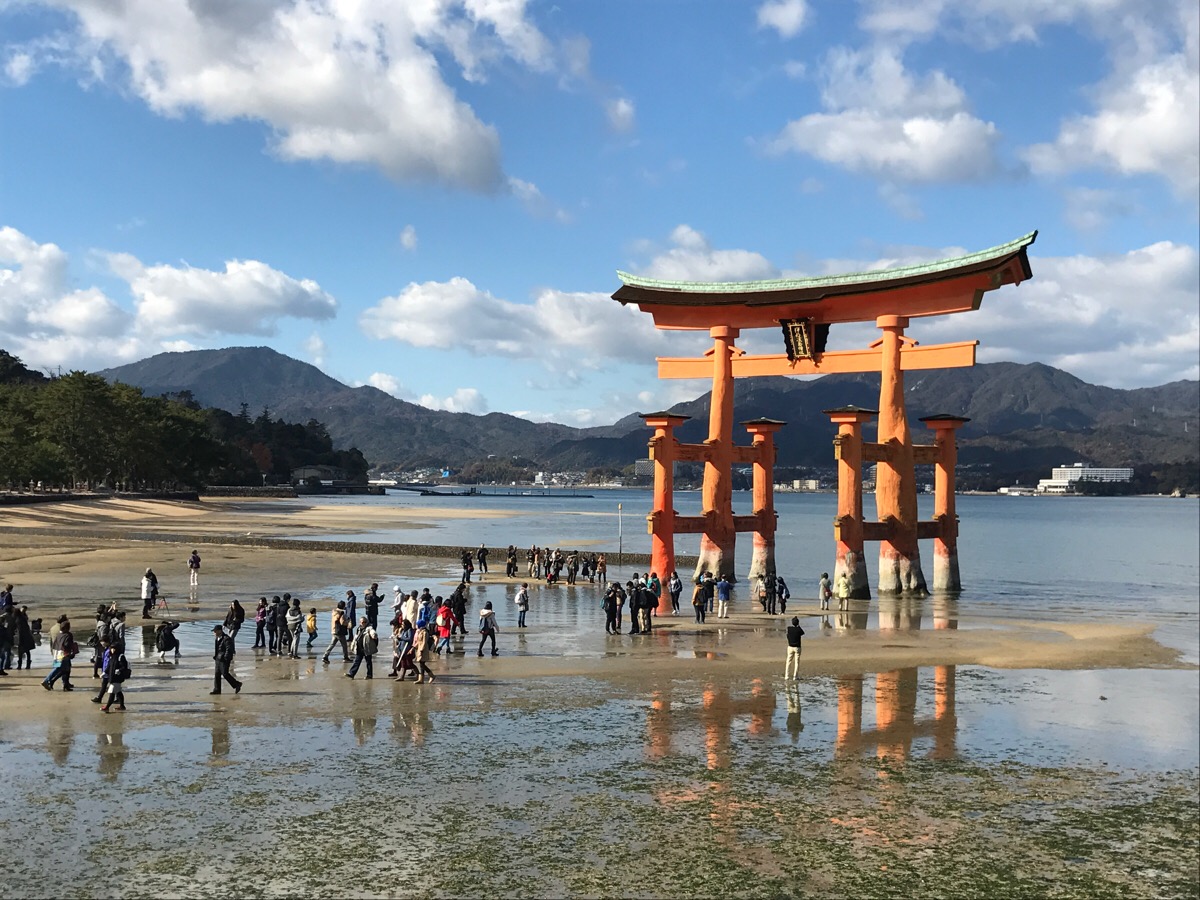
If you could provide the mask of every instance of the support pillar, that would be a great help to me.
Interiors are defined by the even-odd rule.
[[[705,443],[707,450],[702,491],[702,514],[706,522],[700,540],[699,556],[694,576],[697,580],[703,572],[724,573],[732,578],[734,574],[734,555],[736,536],[734,527],[732,503],[732,473],[733,453],[732,430],[734,392],[732,362],[735,353],[740,353],[733,343],[740,333],[738,328],[723,325],[710,328],[714,343],[712,350],[713,380],[710,402],[709,433]]]
[[[655,429],[654,435],[649,442],[649,455],[654,464],[654,499],[651,513],[647,517],[648,532],[651,536],[651,571],[656,572],[664,582],[675,569],[674,537],[675,531],[675,514],[673,503],[674,464],[678,454],[678,443],[673,433],[675,428],[690,418],[664,412],[641,415],[647,426]]]
[[[753,465],[752,493],[753,499],[753,515],[757,523],[753,536],[753,551],[748,577],[753,584],[753,579],[763,575],[775,576],[777,571],[775,561],[775,537],[777,529],[777,516],[773,501],[773,474],[777,451],[773,436],[785,423],[775,420],[763,418],[742,423],[752,437]]]
[[[962,417],[947,415],[937,415],[920,418],[933,431],[938,452],[935,467],[935,502],[934,519],[939,522],[940,528],[934,542],[933,592],[961,592],[961,583],[957,550],[958,521],[955,505],[957,447],[956,430],[970,420]]]
[[[834,524],[836,554],[833,585],[837,588],[843,586],[849,599],[871,599],[864,554],[862,474],[862,426],[876,417],[878,411],[849,406],[824,411],[838,427],[838,433],[834,440],[834,445],[838,476],[838,509]]]
[[[883,333],[881,344],[881,382],[877,441],[887,449],[886,458],[878,462],[876,481],[876,503],[879,520],[887,525],[887,534],[880,546],[878,590],[882,594],[926,594],[927,590],[919,556],[915,467],[913,451],[905,407],[904,380],[900,359],[901,345],[908,340],[902,334],[909,321],[903,316],[885,315],[877,318],[876,323]]]

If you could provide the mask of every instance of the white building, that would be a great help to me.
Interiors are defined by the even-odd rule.
[[[1038,493],[1063,494],[1074,492],[1076,483],[1082,481],[1109,482],[1127,482],[1133,479],[1133,469],[1128,467],[1100,468],[1087,467],[1080,461],[1073,465],[1052,468],[1052,478],[1040,480],[1037,487]]]

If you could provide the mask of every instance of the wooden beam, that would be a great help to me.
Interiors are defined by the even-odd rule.
[[[881,357],[879,349],[869,348],[860,350],[830,351],[822,354],[818,360],[802,359],[791,362],[785,354],[735,357],[732,361],[733,377],[738,378],[772,375],[815,375],[836,373],[881,372]],[[975,366],[976,340],[949,344],[922,346],[905,346],[900,353],[901,369],[905,371],[965,367]],[[712,379],[712,360],[706,358],[658,358],[658,377],[664,379],[703,378]]]

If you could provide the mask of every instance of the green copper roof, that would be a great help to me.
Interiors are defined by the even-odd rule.
[[[890,269],[811,278],[729,282],[697,282],[660,280],[641,277],[617,270],[617,275],[625,286],[671,292],[731,294],[773,291],[807,291],[875,283],[904,279],[923,279],[937,276],[942,273],[1012,256],[1033,243],[1038,231],[1033,231],[1013,241],[968,255],[921,264]]]

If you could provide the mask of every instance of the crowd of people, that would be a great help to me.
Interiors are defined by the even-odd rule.
[[[488,548],[481,544],[477,550],[462,552],[463,579],[446,598],[425,589],[406,591],[395,584],[390,601],[390,678],[426,683],[437,679],[429,662],[453,651],[451,637],[466,636],[471,577],[477,563],[480,576],[488,573]],[[601,586],[606,634],[620,634],[627,616],[631,635],[652,634],[654,617],[679,614],[684,582],[673,570],[664,582],[656,572],[636,573],[623,583],[609,582],[605,555],[534,547],[524,552],[528,577],[556,584],[565,572],[565,584],[574,585],[581,579]],[[374,582],[363,592],[361,617],[358,597],[352,589],[329,610],[329,642],[319,658],[326,667],[339,649],[347,678],[374,678],[375,660],[380,652],[380,609],[388,602]],[[302,646],[310,653],[321,636],[318,607],[302,608],[300,599],[287,594],[260,597],[253,611],[254,641],[250,649],[274,657],[300,659]],[[101,682],[94,700],[106,712],[113,706],[125,710],[124,683],[132,676],[125,652],[126,613],[115,604],[99,606],[88,645],[93,678]],[[27,606],[16,607],[10,584],[0,592],[0,676],[7,675],[15,655],[18,669],[31,666],[31,652],[41,638],[41,619],[30,619]],[[238,693],[243,685],[232,672],[238,636],[247,618],[247,610],[234,598],[221,624],[214,627],[214,696],[227,684]],[[691,601],[696,624],[704,624],[709,615],[729,619],[733,577],[704,571],[692,582]],[[60,681],[64,691],[75,690],[71,678],[73,661],[81,651],[67,615],[61,615],[50,629],[51,670],[41,683],[49,691]],[[750,593],[768,615],[785,615],[790,592],[784,578],[771,571],[754,579]],[[478,657],[499,655],[496,639],[499,627],[496,611],[489,600],[477,613]],[[160,619],[152,635],[160,664],[173,652],[176,664],[182,656],[176,621]],[[823,611],[836,596],[841,610],[848,605],[849,588],[844,572],[834,585],[823,572],[816,592]],[[148,567],[141,580],[142,618],[152,618],[159,592],[158,579]],[[795,617],[787,630],[788,654],[785,678],[794,678],[803,631]],[[531,596],[527,580],[514,593],[518,629],[526,628]],[[506,551],[506,577],[517,578],[519,551],[511,544]],[[200,558],[194,550],[187,563],[191,588],[197,586]]]

